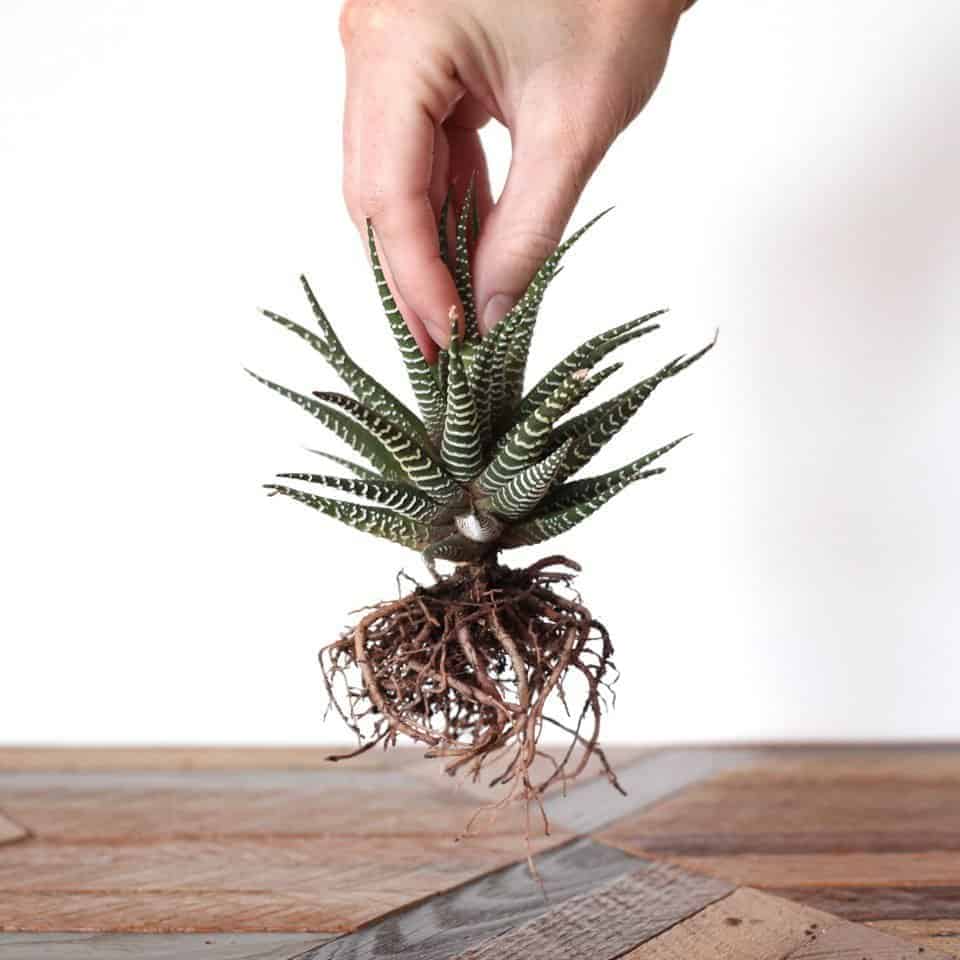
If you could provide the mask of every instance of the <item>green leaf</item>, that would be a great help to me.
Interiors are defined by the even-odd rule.
[[[315,392],[314,396],[326,404],[330,404],[344,411],[382,444],[398,464],[404,476],[423,492],[442,502],[447,502],[460,498],[462,490],[436,461],[428,450],[416,439],[362,405],[353,398],[335,392]]]
[[[508,433],[490,463],[477,480],[478,487],[487,494],[493,494],[519,473],[538,460],[551,442],[554,423],[619,367],[614,365],[588,378],[585,371],[579,371],[573,374],[544,401],[537,409]]]
[[[346,442],[372,464],[386,478],[403,480],[405,476],[402,466],[381,441],[368,430],[340,411],[309,397],[296,392],[247,370],[252,377],[272,390],[295,403],[333,432],[337,437]],[[390,425],[393,430],[398,429]]]
[[[467,538],[458,533],[453,533],[429,545],[423,552],[423,558],[429,569],[435,573],[434,563],[437,559],[441,559],[457,563],[476,561],[491,551],[490,545],[478,543]]]
[[[381,479],[380,474],[373,470],[368,469],[349,460],[312,448],[304,448],[309,452],[324,458],[341,466],[348,470],[357,477],[362,479],[375,480]]]
[[[633,482],[663,471],[663,468],[647,469],[649,465],[670,451],[689,436],[688,434],[650,452],[622,467],[604,474],[564,484],[555,488],[543,502],[537,512],[549,513],[590,501],[614,487],[620,488]],[[569,439],[555,454],[567,449],[573,441]]]
[[[429,538],[429,528],[424,524],[413,521],[390,510],[342,501],[315,495],[282,485],[266,484],[266,488],[273,494],[280,494],[319,511],[357,529],[389,540],[395,543],[417,550],[422,550]]]
[[[401,515],[410,519],[428,522],[438,515],[443,507],[409,484],[396,481],[350,478],[310,473],[278,473],[278,478],[323,485],[362,497],[392,509]]]
[[[438,220],[438,242],[440,257],[442,261],[452,273],[452,267],[449,252],[448,230],[447,232],[449,210],[451,199],[451,190],[448,189],[441,208]]]
[[[476,340],[479,336],[471,273],[468,231],[473,211],[475,182],[472,176],[457,220],[456,233],[456,250],[454,272],[454,277],[457,289],[464,311],[464,322],[465,338],[472,340]]]
[[[518,417],[526,416],[568,376],[578,369],[593,367],[613,351],[633,340],[659,329],[659,324],[649,324],[650,320],[663,314],[666,310],[658,310],[615,327],[588,340],[572,351],[549,371],[526,395],[519,406]]]
[[[419,407],[423,416],[424,425],[431,436],[438,435],[442,429],[443,402],[434,372],[424,357],[402,316],[387,282],[378,255],[372,224],[367,220],[368,242],[372,267],[382,305],[389,324],[400,351]]]
[[[492,496],[488,509],[498,516],[508,520],[515,520],[527,516],[547,494],[566,455],[571,441],[567,443],[542,460],[531,465],[513,477]]]
[[[358,398],[369,407],[415,435],[427,439],[427,432],[420,419],[389,391],[350,358],[319,305],[305,277],[301,275],[300,279],[314,313],[326,336],[322,338],[311,331],[281,315],[269,310],[262,311],[267,318],[297,335],[323,356]]]
[[[442,461],[449,472],[455,479],[463,483],[471,482],[480,472],[483,467],[482,439],[474,399],[461,356],[459,341],[454,336],[448,354],[447,410],[445,415],[441,449]]]

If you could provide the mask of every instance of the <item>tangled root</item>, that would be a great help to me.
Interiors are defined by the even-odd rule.
[[[579,565],[556,555],[517,571],[493,563],[461,567],[447,579],[371,609],[352,630],[319,653],[330,703],[358,736],[359,749],[330,759],[347,759],[380,744],[393,747],[401,733],[428,747],[427,756],[445,758],[447,774],[465,773],[475,781],[490,773],[490,787],[505,785],[506,793],[492,808],[517,800],[536,804],[549,830],[541,798],[548,787],[575,779],[595,754],[612,786],[623,792],[597,741],[604,697],[616,675],[608,632],[586,609],[570,586]],[[545,723],[569,733],[570,743],[558,759],[538,745]],[[544,713],[551,701],[563,709],[566,723]],[[537,781],[533,768],[537,757],[548,760],[547,772]],[[579,707],[571,711],[571,688],[576,688]]]

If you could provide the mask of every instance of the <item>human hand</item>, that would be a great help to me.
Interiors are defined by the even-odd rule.
[[[661,78],[676,22],[687,0],[346,0],[341,17],[341,34],[346,54],[347,88],[344,130],[344,192],[351,216],[365,238],[369,217],[397,304],[428,360],[449,340],[449,308],[459,303],[455,286],[439,255],[436,223],[448,188],[458,204],[473,174],[482,228],[473,260],[476,301],[481,331],[488,333],[520,296],[537,268],[556,246],[586,182],[614,139],[644,106]],[[493,206],[479,130],[492,116],[509,128],[512,144],[511,166],[503,194]]]

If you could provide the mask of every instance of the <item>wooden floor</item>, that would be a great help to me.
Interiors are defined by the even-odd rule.
[[[363,756],[348,764],[329,764],[313,750],[72,750],[0,749],[0,960],[85,960],[90,957],[180,960],[350,960],[354,958],[667,960],[891,960],[960,957],[960,746],[612,749],[626,799],[597,776],[546,802],[553,830],[533,841],[542,888],[528,871],[521,809],[482,819],[468,837],[462,831],[488,792],[477,785],[457,786],[413,749]]]

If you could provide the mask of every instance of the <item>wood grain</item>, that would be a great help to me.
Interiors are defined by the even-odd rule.
[[[723,772],[601,832],[600,838],[629,850],[688,856],[712,856],[773,853],[903,852],[960,849],[960,764],[952,751],[939,751],[922,754],[858,751],[846,762],[838,751],[819,758],[808,754],[785,765],[770,755],[757,759],[747,768]]]
[[[18,823],[0,812],[0,844],[11,842],[22,839],[28,835],[28,831]]]
[[[326,939],[323,935],[305,936],[294,934],[196,935],[189,934],[167,935],[46,933],[42,934],[0,934],[0,960],[115,960],[230,960],[288,960]]]
[[[889,920],[868,922],[866,925],[901,938],[912,941],[929,949],[937,949],[951,956],[960,957],[960,921],[944,919],[929,919],[925,920]]]
[[[788,960],[862,960],[903,960],[917,956],[917,946],[880,931],[875,931],[749,888],[743,888],[625,955],[623,960]],[[922,954],[930,960],[943,960],[947,955],[930,949]]]
[[[921,886],[913,887],[891,886],[815,887],[771,888],[772,893],[801,902],[852,920],[945,918],[960,919],[960,886]]]
[[[636,859],[614,849],[582,839],[538,856],[536,863],[543,887],[532,877],[526,864],[516,864],[381,920],[348,936],[306,953],[300,960],[444,960],[541,915],[547,911],[602,884],[635,871],[641,866]]]
[[[582,960],[585,956],[597,960],[611,960],[730,893],[730,885],[712,878],[690,874],[665,864],[649,863],[634,873],[599,887],[587,894],[569,899],[538,918],[482,943],[458,955],[456,960],[524,960],[536,956],[549,957],[553,960]]]
[[[747,854],[707,857],[670,856],[668,860],[684,869],[720,877],[736,884],[763,888],[807,886],[905,885],[960,886],[960,855],[951,851],[919,851],[906,853],[865,853],[861,852],[816,854]],[[642,856],[644,851],[636,848],[635,853]]]
[[[567,830],[584,834],[598,830],[620,818],[633,814],[690,785],[740,765],[754,763],[762,754],[752,750],[730,749],[708,750],[689,748],[656,751],[617,771],[618,780],[628,795],[624,796],[614,790],[604,778],[598,777],[570,788],[565,796],[555,794],[547,799],[546,808],[551,821]]]

